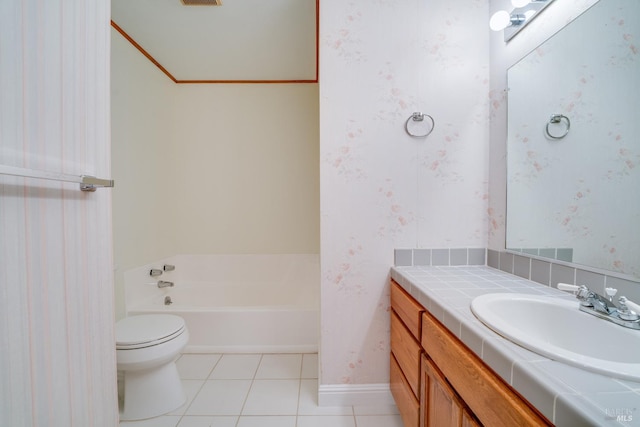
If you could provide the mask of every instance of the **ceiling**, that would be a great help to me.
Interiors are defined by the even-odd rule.
[[[180,0],[112,0],[112,19],[114,27],[127,36],[144,51],[177,82],[208,81],[317,81],[317,20],[317,0],[223,0],[222,6],[184,6]]]

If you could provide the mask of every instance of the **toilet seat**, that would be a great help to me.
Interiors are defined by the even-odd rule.
[[[165,314],[150,314],[144,315],[127,317],[117,322],[115,334],[116,336],[116,350],[130,350],[144,348],[158,345],[171,340],[182,334],[185,330],[185,320],[178,316]]]

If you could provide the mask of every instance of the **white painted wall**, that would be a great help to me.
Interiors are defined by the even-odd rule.
[[[174,254],[175,234],[171,226],[173,222],[173,211],[169,202],[174,191],[172,158],[174,150],[173,141],[174,126],[173,107],[176,94],[175,84],[117,32],[111,28],[111,96],[113,177],[116,183],[113,193],[114,259],[115,265],[117,318],[124,317],[124,302],[123,274],[125,270]]]
[[[0,176],[0,426],[118,426],[114,321],[111,225],[111,189],[101,189],[93,193],[80,193],[77,184]],[[0,164],[77,175],[86,174],[110,178],[109,81],[109,1],[54,0],[45,2],[24,0],[0,2],[0,144]]]
[[[176,253],[261,254],[286,253],[319,253],[318,97],[316,84],[206,84],[202,85],[179,85],[173,110],[175,125],[174,143],[176,147],[171,166],[176,191],[164,199],[162,204],[175,206],[175,219],[170,226],[176,232]]]
[[[319,252],[319,208],[318,89],[316,84],[211,84],[175,85],[114,30],[112,36],[113,175],[119,181],[114,193],[114,232],[116,271],[117,317],[124,317],[123,271],[176,254],[311,254]]]

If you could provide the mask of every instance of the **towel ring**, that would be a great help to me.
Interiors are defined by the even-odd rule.
[[[435,127],[435,123],[433,117],[427,114],[424,114],[420,112],[415,112],[405,121],[405,130],[410,137],[420,138],[424,138],[430,135],[433,131]],[[416,122],[422,122],[426,117],[431,121],[431,125],[429,130],[425,133],[419,134],[421,133],[416,133],[412,132],[409,128],[409,121]]]
[[[569,132],[571,123],[570,124],[570,120],[567,116],[560,114],[552,114],[549,121],[546,126],[545,131],[546,135],[550,138],[556,140],[564,138]],[[562,135],[555,136],[550,133],[549,126],[550,124],[554,124],[561,123],[563,119],[566,123],[566,129]]]

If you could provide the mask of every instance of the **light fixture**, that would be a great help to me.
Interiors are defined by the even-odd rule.
[[[497,12],[491,17],[489,25],[492,30],[496,31],[500,31],[510,26],[516,26],[521,25],[525,22],[527,18],[525,14],[510,14],[506,11],[502,10]]]
[[[500,31],[504,30],[504,41],[508,41],[512,38],[526,25],[539,14],[540,11],[550,4],[553,0],[510,0],[514,8],[511,12],[504,10],[498,11],[492,15],[489,24],[490,28],[494,31]]]

